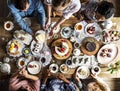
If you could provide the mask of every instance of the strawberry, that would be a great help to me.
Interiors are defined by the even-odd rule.
[[[14,48],[18,49],[18,46],[16,45],[15,44]]]

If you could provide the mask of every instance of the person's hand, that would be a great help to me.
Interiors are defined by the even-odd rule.
[[[95,74],[91,74],[91,77],[96,78],[98,76]]]
[[[49,25],[50,27],[51,22],[51,18],[48,18],[45,25],[45,29],[48,29]]]
[[[28,75],[28,73],[26,69],[25,68],[24,66],[19,73],[20,76],[27,77]]]
[[[58,26],[53,26],[51,29],[50,33],[48,33],[50,34],[48,35],[52,37],[54,33],[52,32],[57,29]]]
[[[45,78],[47,78],[51,76],[50,70],[47,69],[45,74],[44,75]]]
[[[57,78],[58,76],[58,79],[65,81],[63,80],[66,80],[65,76],[62,74],[58,74]]]
[[[58,79],[62,80],[67,83],[70,83],[70,81],[66,79],[64,75],[62,74],[58,74],[57,77]]]
[[[53,35],[53,31],[50,31],[49,36],[52,37]]]
[[[43,26],[41,27],[44,32],[46,29],[46,28],[47,27]]]
[[[76,72],[75,74],[74,72],[73,77],[73,78],[79,82],[80,82],[80,80]]]

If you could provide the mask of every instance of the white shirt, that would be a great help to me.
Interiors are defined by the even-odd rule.
[[[63,15],[64,18],[67,19],[73,14],[77,12],[81,7],[81,3],[80,0],[71,0],[71,1],[68,7],[66,8],[62,11]],[[44,3],[47,5],[52,5],[52,0],[44,0]]]

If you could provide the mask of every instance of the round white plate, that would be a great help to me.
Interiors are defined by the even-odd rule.
[[[22,42],[23,41],[21,41],[17,39],[13,39],[9,41],[6,47],[7,51],[7,54],[8,52],[9,56],[18,57],[22,55],[22,51],[25,46]],[[15,42],[15,41],[19,43],[21,47],[17,49],[19,50],[18,51],[19,53],[15,55],[10,53],[9,50],[8,50],[11,43]]]
[[[52,63],[49,67],[50,72],[53,73],[57,73],[59,69],[58,65],[53,63],[53,65]],[[55,69],[55,71],[53,67],[57,68]]]
[[[62,28],[60,33],[63,38],[70,38],[72,34],[73,30],[69,27],[64,27]],[[67,34],[66,32],[67,30]]]
[[[47,66],[50,62],[52,57],[50,56],[52,55],[45,56],[44,54],[40,54],[40,58],[39,61],[42,65],[43,67]],[[40,59],[45,58],[45,62],[40,61],[42,60]]]
[[[90,71],[88,67],[84,66],[79,66],[81,67],[78,67],[77,71],[76,71],[79,78],[81,79],[85,79],[90,75]]]
[[[114,62],[114,60],[118,54],[118,49],[117,45],[113,44],[106,44],[108,45],[104,45],[99,51],[97,55],[97,59],[99,63],[104,64],[108,64],[112,62],[113,60]],[[103,49],[111,49],[113,51],[111,52],[110,53],[111,57],[107,57],[107,56],[104,57],[100,56],[101,53]]]
[[[40,51],[41,51],[43,47],[43,43],[41,43],[39,49],[38,47],[39,52],[38,53],[34,52],[34,48],[36,48],[35,45],[36,45],[36,41],[33,40],[31,43],[31,44],[30,48],[33,55],[39,57],[40,55]]]
[[[85,28],[85,34],[86,34],[91,37],[93,37],[100,36],[100,35],[102,32],[102,30],[97,23],[90,23],[86,25]],[[91,26],[95,27],[95,33],[93,34],[88,33],[87,30],[88,27],[92,27]]]
[[[64,74],[69,72],[70,69],[69,68],[66,64],[62,64],[61,66],[60,64],[60,72],[64,73]],[[67,71],[63,71],[62,68],[64,66],[68,67],[67,68]]]
[[[32,61],[28,63],[27,68],[27,69],[30,74],[38,74],[40,72],[41,68],[41,66],[39,62],[37,61]]]

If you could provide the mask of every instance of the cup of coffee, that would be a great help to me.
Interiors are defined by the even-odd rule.
[[[25,60],[24,59],[20,59],[18,62],[18,67],[21,68],[25,66]]]
[[[46,60],[45,57],[42,57],[41,60],[42,63],[45,63]]]
[[[91,70],[92,74],[94,74],[98,75],[101,71],[100,67],[98,66],[93,66]]]
[[[76,42],[75,41],[74,46],[75,48],[79,48],[80,46],[80,44]]]
[[[76,30],[81,30],[82,29],[82,25],[80,24],[79,23],[76,27]]]
[[[58,65],[53,63],[53,65],[52,63],[49,67],[49,69],[51,73],[55,73],[58,72]]]
[[[6,21],[4,24],[4,26],[5,30],[10,31],[14,28],[14,25],[12,21]]]

